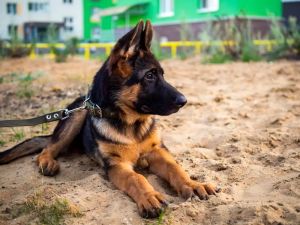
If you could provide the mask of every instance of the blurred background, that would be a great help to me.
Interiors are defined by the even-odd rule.
[[[242,59],[246,61],[257,61],[268,52],[268,59],[279,57],[290,51],[289,57],[299,56],[299,33],[300,1],[294,0],[170,0],[48,0],[17,0],[13,1],[7,0],[0,0],[0,25],[1,53],[2,57],[7,56],[18,57],[31,54],[32,59],[37,54],[51,53],[52,59],[55,54],[58,61],[64,61],[67,54],[84,54],[87,59],[94,55],[109,55],[111,48],[116,41],[133,27],[141,19],[150,19],[154,27],[155,39],[153,45],[153,51],[158,58],[177,57],[183,58],[203,52],[213,58],[204,60],[215,62]],[[26,43],[32,45],[26,45],[27,50],[17,45]],[[102,45],[83,45],[86,43],[102,43]],[[51,45],[38,45],[44,42]],[[222,59],[217,58],[221,55]],[[61,43],[65,45],[56,45]]]
[[[0,166],[0,224],[174,224],[299,224],[300,218],[300,76],[300,0],[96,0],[0,0],[0,120],[32,118],[65,108],[79,96],[87,94],[87,85],[92,83],[93,78],[109,55],[116,41],[133,27],[141,19],[150,19],[155,30],[151,48],[164,70],[166,80],[187,97],[189,103],[177,113],[166,117],[157,117],[165,143],[192,180],[211,184],[223,190],[208,201],[186,201],[154,174],[143,173],[154,188],[166,196],[171,201],[169,213],[165,215],[162,222],[142,220],[137,212],[136,204],[106,181],[104,171],[85,155],[58,157],[62,172],[55,178],[36,176],[36,155],[25,157],[9,164]],[[28,127],[0,128],[0,151],[4,151],[27,139],[37,136],[52,134],[56,122]],[[65,208],[59,212],[57,194],[83,211],[84,216],[77,216]]]

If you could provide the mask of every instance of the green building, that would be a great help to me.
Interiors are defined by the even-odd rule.
[[[156,36],[161,41],[180,41],[180,24],[184,21],[190,24],[194,32],[198,33],[206,20],[220,18],[233,18],[237,15],[244,17],[242,10],[246,12],[246,17],[252,21],[252,27],[263,32],[268,29],[270,16],[272,14],[276,17],[281,18],[282,14],[282,4],[281,0],[84,0],[84,39],[96,42],[114,42],[131,28],[141,19],[150,19],[153,25]]]

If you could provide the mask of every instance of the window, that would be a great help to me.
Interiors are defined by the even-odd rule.
[[[208,8],[208,6],[207,1],[209,0],[201,0],[200,5],[201,3],[201,7],[199,8],[204,9]]]
[[[209,12],[218,11],[219,7],[219,0],[199,0],[200,2],[200,6],[198,10],[196,10],[200,13],[205,12]]]
[[[97,14],[100,10],[101,9],[97,7],[93,7],[92,10],[92,15],[93,15]]]
[[[92,38],[100,38],[100,27],[93,27],[92,30]]]
[[[39,3],[29,2],[28,5],[28,10],[32,12],[41,11],[48,12],[49,10],[49,3]]]
[[[64,3],[71,4],[73,3],[73,0],[63,0]]]
[[[174,15],[174,4],[173,0],[160,0],[160,13],[159,17],[169,17]]]
[[[18,26],[16,25],[9,25],[8,28],[8,33],[11,37],[11,35],[16,35],[17,33]]]
[[[17,4],[15,3],[7,3],[7,14],[9,14],[16,15],[17,13]]]
[[[70,32],[72,32],[74,30],[73,27],[73,18],[71,17],[65,17],[64,19],[65,27],[65,31]]]

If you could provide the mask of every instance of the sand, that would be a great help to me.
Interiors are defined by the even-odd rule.
[[[179,89],[188,98],[188,104],[176,114],[166,117],[158,117],[161,127],[165,143],[173,154],[178,162],[192,179],[205,183],[209,183],[223,190],[216,196],[212,196],[207,202],[196,199],[185,201],[163,180],[145,170],[137,171],[146,176],[155,189],[165,195],[170,202],[171,224],[300,224],[300,62],[281,61],[272,63],[263,62],[253,63],[233,63],[222,65],[202,65],[199,58],[192,58],[185,61],[170,59],[162,62],[166,80]],[[68,199],[83,211],[84,216],[77,218],[70,216],[65,217],[65,224],[150,224],[138,215],[136,204],[124,193],[120,191],[105,178],[103,170],[85,155],[73,154],[69,156],[62,156],[58,160],[61,166],[61,173],[54,177],[43,177],[37,173],[36,155],[24,157],[9,164],[0,166],[0,224],[17,224],[36,223],[36,219],[29,214],[13,219],[10,211],[16,205],[24,204],[26,196],[32,196],[35,190],[31,182],[31,177],[35,179],[38,187],[42,178],[46,197],[53,199],[48,191],[49,187],[58,194]],[[0,83],[0,119],[21,118],[41,114],[42,109],[47,112],[52,109],[58,109],[76,97],[77,87],[81,86],[82,94],[86,90],[85,85],[90,82],[93,76],[101,65],[100,61],[75,58],[64,64],[56,64],[49,59],[35,59],[7,60],[0,62],[0,75],[15,71],[30,71],[38,69],[50,74],[33,82],[32,87],[36,92],[31,99],[21,99],[16,96],[18,89],[17,83]],[[0,150],[7,149],[21,141],[8,141],[14,132],[9,128],[0,130],[8,142]],[[32,135],[41,135],[41,125],[34,128],[24,128],[27,139]],[[43,134],[51,133],[54,123]],[[164,218],[164,224],[168,221],[167,214]]]

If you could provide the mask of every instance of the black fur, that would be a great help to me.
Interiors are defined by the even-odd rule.
[[[25,141],[4,152],[0,152],[0,165],[6,164],[10,162],[19,157],[20,157],[40,152],[41,150],[47,146],[50,142],[52,135],[47,135],[49,136],[39,136]],[[20,147],[23,147],[22,152],[20,152]],[[14,157],[15,153],[18,157]],[[29,145],[31,147],[25,147]]]

